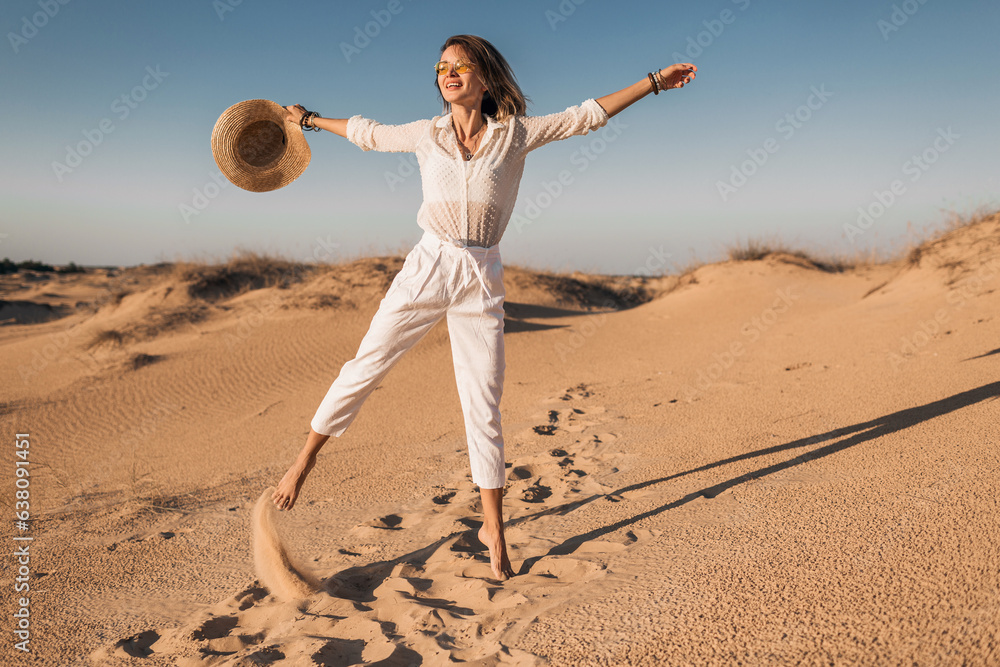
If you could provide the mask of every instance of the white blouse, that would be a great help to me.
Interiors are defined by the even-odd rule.
[[[415,152],[420,168],[422,182],[423,202],[417,214],[418,226],[445,240],[471,246],[491,247],[499,242],[512,214],[527,153],[550,142],[588,133],[605,125],[609,117],[605,110],[592,98],[577,106],[571,106],[564,111],[542,116],[514,116],[501,123],[488,115],[485,133],[476,152],[469,162],[463,159],[450,114],[399,125],[385,125],[358,115],[351,117],[347,125],[347,138],[362,149],[389,152]]]

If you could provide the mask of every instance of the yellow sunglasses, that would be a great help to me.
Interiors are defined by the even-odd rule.
[[[455,71],[459,74],[464,74],[474,70],[474,65],[466,60],[460,59],[454,62]],[[445,61],[439,61],[433,66],[438,75],[442,75],[448,73],[452,63]]]

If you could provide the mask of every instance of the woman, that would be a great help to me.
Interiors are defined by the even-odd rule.
[[[480,489],[484,518],[478,537],[489,549],[492,572],[501,581],[513,575],[504,540],[502,505],[505,470],[499,407],[504,376],[502,268],[498,244],[512,212],[527,153],[547,143],[598,129],[611,117],[649,93],[681,87],[694,79],[697,68],[690,63],[676,64],[651,74],[625,89],[548,116],[526,117],[526,101],[505,58],[486,40],[469,34],[448,38],[436,66],[436,86],[446,113],[434,118],[391,127],[357,115],[349,119],[324,119],[298,105],[286,107],[289,119],[308,129],[324,129],[346,138],[365,150],[415,152],[420,166],[424,201],[417,214],[418,225],[426,231],[387,291],[355,358],[344,366],[313,417],[306,444],[273,493],[272,500],[279,509],[291,510],[319,451],[331,435],[340,436],[355,417],[362,404],[398,360],[442,317],[447,316],[458,388],[464,415],[473,479]]]

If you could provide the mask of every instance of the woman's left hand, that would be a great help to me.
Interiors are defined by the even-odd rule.
[[[284,108],[287,112],[286,121],[299,125],[302,117],[306,112],[306,110],[301,104],[294,104],[296,105],[285,106]]]
[[[697,67],[690,63],[679,63],[660,70],[660,78],[662,89],[667,90],[675,88],[682,88],[684,85],[693,81],[696,75]]]

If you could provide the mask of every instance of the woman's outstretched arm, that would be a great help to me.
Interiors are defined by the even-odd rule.
[[[648,77],[636,83],[614,93],[601,97],[596,100],[607,113],[610,118],[647,95],[653,93],[653,85]],[[662,90],[668,90],[676,88],[682,88],[686,83],[690,83],[696,76],[697,67],[690,63],[677,63],[659,71]]]
[[[321,129],[329,131],[345,138],[347,137],[347,125],[348,119],[313,118],[312,124]],[[292,105],[284,107],[288,113],[287,119],[292,122],[298,124],[305,110],[301,105]]]
[[[426,133],[432,121],[427,118],[399,125],[386,125],[359,115],[346,119],[334,119],[315,117],[309,122],[322,130],[326,130],[345,138],[359,146],[364,151],[375,150],[383,152],[414,152],[420,140]],[[298,125],[306,111],[301,105],[284,106],[288,113],[286,119]],[[355,121],[354,125],[350,127],[350,121]]]

